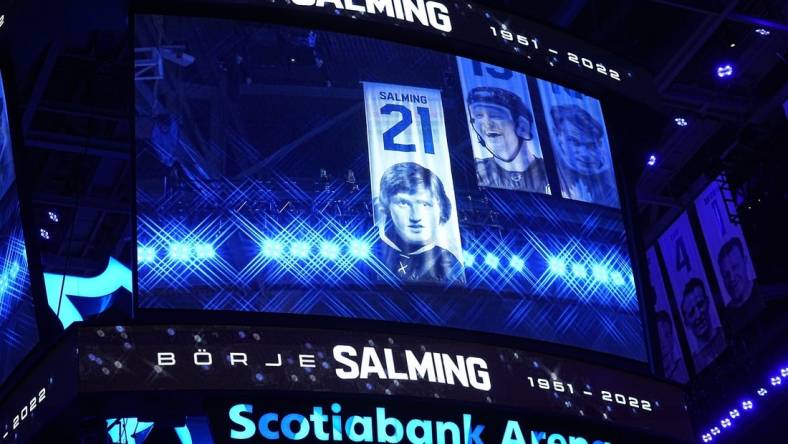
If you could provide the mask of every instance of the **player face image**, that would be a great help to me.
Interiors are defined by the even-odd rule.
[[[727,242],[721,249],[718,258],[718,264],[722,278],[723,284],[727,292],[731,299],[731,303],[735,306],[741,305],[749,296],[752,289],[752,283],[748,277],[746,259],[744,255],[743,248],[738,238],[734,238]]]
[[[673,329],[669,318],[666,315],[665,319],[659,318],[658,321],[658,329],[660,337],[660,344],[663,363],[670,363],[673,359],[673,346],[674,336]]]
[[[431,170],[412,162],[394,164],[386,170],[381,179],[380,202],[388,221],[386,234],[403,252],[411,252],[435,242],[438,229],[447,222],[451,214],[451,204],[440,180]]]
[[[474,129],[482,140],[485,147],[499,160],[506,162],[511,162],[519,155],[521,147],[521,139],[530,139],[529,123],[524,117],[520,117],[515,121],[510,111],[504,107],[487,103],[478,103],[470,106],[471,115]]]
[[[684,297],[681,308],[687,325],[696,337],[700,339],[707,340],[711,337],[712,328],[709,310],[709,301],[702,284],[698,281],[691,280],[685,288]]]
[[[434,242],[436,231],[440,223],[440,204],[429,189],[421,187],[414,193],[402,192],[395,194],[391,200],[388,208],[392,223],[399,238],[411,247],[420,247]]]
[[[557,143],[556,150],[559,158],[563,165],[577,174],[586,175],[594,175],[603,173],[610,170],[611,165],[608,157],[604,150],[602,126],[588,112],[576,105],[569,106],[556,106],[551,110],[555,126],[554,131]]]

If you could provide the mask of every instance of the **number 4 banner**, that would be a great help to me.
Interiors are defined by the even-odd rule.
[[[701,371],[717,357],[724,349],[726,344],[717,310],[710,289],[687,212],[684,212],[659,239],[659,243],[682,321],[687,334],[687,338],[697,373]]]
[[[375,220],[381,239],[374,252],[391,274],[404,283],[418,282],[444,285],[463,284],[464,276],[458,220],[441,96],[438,90],[401,85],[363,82],[369,153],[372,202],[375,208]]]

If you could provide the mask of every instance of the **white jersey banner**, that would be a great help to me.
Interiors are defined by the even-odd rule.
[[[741,227],[732,221],[730,217],[736,217],[736,211],[729,191],[723,188],[723,178],[719,177],[708,186],[700,195],[695,202],[697,212],[716,278],[719,283],[724,305],[729,309],[736,309],[742,307],[750,298],[754,286],[755,274],[750,255]]]
[[[703,266],[687,213],[685,212],[677,219],[659,239],[660,246],[668,275],[682,320],[697,373],[699,372],[714,360],[724,349],[726,344],[719,317],[708,283],[705,270]]]
[[[462,251],[443,108],[440,91],[412,86],[363,82],[369,154],[372,199],[375,209],[375,220],[381,238],[375,254],[402,283],[421,282],[449,285],[464,283]]]
[[[651,246],[646,255],[650,278],[650,282],[655,294],[654,311],[655,315],[663,367],[665,377],[677,382],[684,383],[688,382],[688,375],[677,333],[677,325],[673,317],[666,289],[657,255],[656,249]]]

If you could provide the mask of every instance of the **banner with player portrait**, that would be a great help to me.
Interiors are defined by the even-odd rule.
[[[657,255],[656,248],[650,247],[646,255],[650,278],[650,282],[655,294],[654,310],[662,360],[663,369],[665,377],[677,382],[684,383],[688,382],[688,373],[678,338],[676,323],[673,317],[666,289]]]
[[[752,295],[756,276],[745,239],[740,225],[733,222],[731,218],[736,216],[736,210],[733,206],[730,191],[723,188],[724,179],[721,175],[709,185],[699,196],[695,202],[697,212],[716,278],[719,283],[723,302],[727,312],[742,314],[749,318],[746,313],[741,312],[748,307]],[[739,322],[742,316],[734,316]]]
[[[692,230],[688,216],[685,211],[659,239],[659,243],[678,308],[680,313],[697,373],[708,365],[724,350],[726,343],[716,306],[709,287],[706,275]]]
[[[544,114],[556,162],[563,197],[567,198],[616,208],[620,207],[611,153],[600,102],[595,99],[568,88],[549,82],[537,79]]]
[[[550,194],[550,189],[539,137],[535,122],[526,78],[524,74],[489,64],[457,56],[458,68],[476,171],[478,186]]]
[[[375,254],[385,267],[403,283],[431,283],[445,286],[464,283],[464,272],[456,202],[440,91],[436,90],[402,85],[363,82],[370,169],[370,184],[376,224],[381,238],[375,248]]]

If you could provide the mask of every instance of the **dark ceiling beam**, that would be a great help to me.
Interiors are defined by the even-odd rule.
[[[574,21],[586,5],[587,0],[571,0],[567,1],[564,1],[553,15],[552,22],[556,25],[562,28],[568,28]]]
[[[727,4],[723,11],[718,14],[705,16],[692,34],[686,39],[686,43],[676,51],[674,55],[666,64],[665,68],[660,71],[655,77],[657,85],[658,91],[662,92],[666,90],[685,67],[696,55],[725,19],[732,13],[738,2],[737,0],[731,0]]]
[[[99,140],[92,138],[69,136],[41,131],[30,131],[25,140],[25,146],[34,148],[91,155],[99,157],[106,157],[124,160],[130,160],[130,144],[106,140]]]
[[[734,12],[732,12],[726,16],[727,20],[759,26],[773,30],[788,32],[788,25],[763,18],[751,16]],[[719,12],[716,12],[675,1],[665,0],[650,0],[651,2],[697,13],[710,16],[723,14]]]
[[[55,206],[91,210],[102,212],[121,214],[131,214],[130,204],[125,204],[120,202],[116,199],[109,198],[83,197],[78,198],[43,192],[34,192],[32,196],[32,200],[34,204],[42,206],[50,205]]]
[[[22,135],[27,134],[39,104],[43,96],[57,60],[62,50],[62,39],[53,39],[48,48],[40,69],[38,70],[32,90],[22,117]]]

